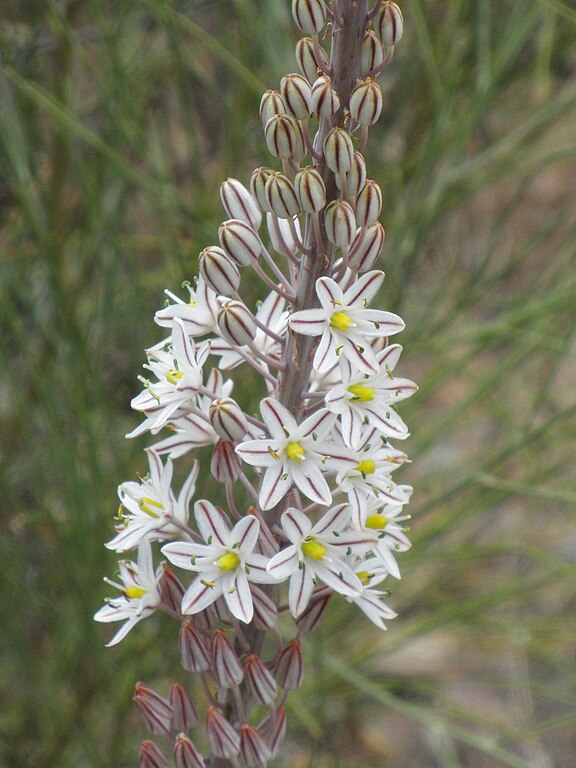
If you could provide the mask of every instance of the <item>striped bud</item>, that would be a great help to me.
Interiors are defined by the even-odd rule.
[[[319,594],[313,594],[306,608],[296,620],[296,623],[299,633],[308,633],[313,631],[319,624],[324,614],[332,593],[322,588],[321,587]]]
[[[340,109],[340,100],[336,92],[332,87],[332,81],[327,75],[322,75],[314,81],[311,91],[311,106],[312,112],[320,118],[330,118]]]
[[[281,81],[281,93],[286,105],[287,111],[291,114],[298,120],[305,120],[309,118],[311,114],[311,87],[309,82],[302,75],[295,73],[284,75]]]
[[[354,237],[356,230],[356,222],[354,212],[351,206],[346,202],[342,200],[334,200],[326,207],[325,214],[325,228],[328,239],[338,247],[346,247],[350,245]]]
[[[209,413],[211,425],[220,437],[226,440],[238,442],[242,440],[248,431],[248,424],[245,416],[237,402],[228,396],[214,400],[210,406]]]
[[[269,670],[268,670],[259,656],[255,654],[252,654],[246,659],[244,669],[246,683],[251,696],[255,701],[264,706],[272,703],[276,697],[277,693],[277,684]]]
[[[199,254],[199,272],[207,286],[217,294],[228,295],[237,291],[240,284],[240,273],[237,266],[231,260],[221,247],[213,246],[205,249]]]
[[[280,254],[289,255],[296,255],[299,251],[299,247],[295,240],[287,220],[278,218],[269,213],[267,215],[267,227],[273,249]],[[294,224],[296,231],[300,234],[299,220],[295,219]]]
[[[215,677],[218,684],[225,688],[232,688],[240,684],[244,678],[244,672],[237,655],[222,629],[216,629],[213,633],[212,651],[213,655],[213,668]]]
[[[366,76],[381,65],[384,57],[382,45],[381,41],[373,30],[367,30],[362,44],[361,55],[361,72]]]
[[[326,68],[329,64],[329,60],[327,54],[321,46],[316,49],[320,51],[321,62],[318,62],[312,41],[310,37],[304,37],[298,41],[296,48],[296,59],[301,72],[311,84],[317,79],[319,72],[319,64],[321,63]]]
[[[324,182],[319,172],[311,166],[307,166],[299,170],[296,174],[294,182],[296,193],[301,208],[307,213],[317,213],[325,206],[326,198],[326,190]]]
[[[222,223],[219,228],[218,233],[221,246],[232,260],[239,266],[248,266],[251,262],[259,257],[262,249],[261,241],[255,231],[248,224],[238,219],[232,219]]]
[[[403,35],[403,18],[402,13],[398,5],[393,2],[385,2],[383,7],[377,16],[374,22],[374,27],[383,44],[389,46],[394,46],[399,43]]]
[[[167,563],[163,562],[162,567],[163,574],[159,584],[162,601],[164,604],[176,612],[180,612],[182,600],[185,591],[181,582],[172,569]]]
[[[326,23],[327,11],[325,3],[321,0],[293,0],[292,5],[292,11],[293,17],[298,27],[302,33],[306,35],[319,34],[322,30]]]
[[[275,90],[266,90],[261,99],[259,112],[263,128],[270,118],[275,115],[286,113],[286,106],[279,91]]]
[[[257,328],[253,314],[250,311],[241,301],[235,300],[230,300],[223,303],[220,307],[217,313],[217,323],[218,329],[223,338],[231,344],[237,346],[243,346],[249,344],[254,340]]]
[[[152,734],[159,735],[169,734],[171,728],[172,714],[172,707],[168,699],[160,695],[144,683],[138,682],[135,687],[135,693],[133,699],[136,704],[140,714],[148,729]]]
[[[239,219],[246,222],[256,231],[259,229],[262,219],[262,213],[258,206],[256,201],[241,182],[232,178],[230,178],[221,185],[220,192],[221,200],[225,210],[231,219]]]
[[[349,107],[352,118],[361,125],[366,126],[371,126],[377,121],[382,111],[383,101],[382,92],[377,82],[372,79],[366,79],[357,85],[353,90],[351,94]]]
[[[186,734],[180,733],[176,738],[174,748],[174,759],[176,768],[205,768],[206,762],[191,740]]]
[[[240,752],[240,739],[239,735],[232,726],[220,712],[215,707],[209,707],[206,720],[206,730],[211,749],[216,757],[229,759],[234,757]]]
[[[284,706],[276,711],[270,711],[263,719],[259,725],[259,728],[272,752],[272,758],[276,755],[283,743],[286,731],[286,712]]]
[[[287,644],[280,654],[276,663],[274,673],[275,678],[284,690],[295,690],[301,686],[303,679],[303,667],[301,647],[300,643],[298,639],[294,639]]]
[[[336,127],[329,132],[324,142],[324,155],[329,168],[335,173],[343,174],[348,172],[351,167],[354,155],[353,145],[350,136],[344,129]]]
[[[266,593],[256,585],[252,584],[251,586],[254,608],[254,623],[257,629],[262,630],[268,630],[275,626],[278,618],[278,610],[276,605]]]
[[[172,727],[178,730],[186,731],[198,724],[199,720],[197,712],[188,694],[182,685],[178,683],[173,683],[170,690],[169,699],[173,709],[172,722]]]
[[[191,619],[185,619],[182,624],[179,636],[179,644],[181,664],[184,669],[191,672],[198,673],[209,670],[211,666],[210,656],[204,642]]]
[[[304,138],[299,124],[295,118],[286,114],[272,116],[265,125],[265,138],[269,151],[275,156],[284,159],[291,158],[297,162],[301,160],[306,154],[306,150]]]
[[[169,768],[169,763],[160,749],[155,743],[150,740],[144,740],[141,744],[139,763],[139,768]]]
[[[289,178],[280,172],[276,172],[268,178],[265,188],[265,193],[269,208],[276,216],[282,219],[287,219],[292,218],[300,212],[300,205],[293,185]]]
[[[383,226],[378,222],[369,227],[359,229],[355,237],[349,250],[348,256],[349,266],[353,269],[360,273],[368,271],[380,256],[384,244],[385,236],[385,231]]]
[[[247,768],[261,768],[267,765],[272,756],[271,751],[263,738],[255,727],[245,722],[240,728],[240,739],[241,741],[240,754]]]
[[[356,217],[356,222],[359,227],[367,227],[371,226],[377,222],[382,208],[382,193],[378,184],[372,180],[368,180],[356,199],[356,205],[355,209]]]
[[[263,211],[268,212],[269,209],[265,194],[265,185],[270,175],[276,172],[272,169],[264,167],[261,167],[254,170],[251,176],[250,185],[251,193],[258,203],[258,204]]]
[[[359,193],[365,185],[367,176],[365,160],[359,151],[355,151],[354,154],[352,165],[346,177],[347,192],[351,199],[354,199]]]
[[[221,484],[227,484],[236,482],[242,471],[242,461],[235,451],[236,443],[225,440],[218,440],[213,451],[210,468],[212,476]],[[223,619],[227,620],[228,616]]]

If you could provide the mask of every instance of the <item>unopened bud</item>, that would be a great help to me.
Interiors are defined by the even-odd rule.
[[[359,151],[355,151],[351,168],[347,174],[346,179],[347,193],[351,199],[355,199],[365,184],[367,176],[365,160]]]
[[[216,293],[222,295],[229,295],[236,292],[240,285],[240,273],[237,266],[227,255],[223,249],[216,246],[212,246],[203,250],[199,256],[199,272],[207,286]]]
[[[144,740],[141,744],[139,764],[139,768],[169,768],[169,764],[166,758],[158,746],[150,740]]]
[[[292,12],[295,22],[302,33],[306,35],[319,34],[322,30],[326,23],[327,11],[325,3],[321,0],[293,0],[292,5]]]
[[[214,400],[210,406],[209,413],[211,425],[220,437],[226,440],[240,442],[244,437],[248,431],[248,424],[245,416],[237,402],[228,396]]]
[[[232,260],[239,266],[247,266],[254,260],[260,256],[262,248],[261,242],[257,234],[248,224],[238,219],[232,219],[222,223],[219,228],[218,233],[221,245]]]
[[[222,629],[218,629],[213,632],[212,652],[213,656],[213,668],[215,677],[218,684],[225,688],[232,688],[240,684],[244,678],[244,672],[237,655]]]
[[[245,678],[248,689],[252,698],[260,704],[265,706],[269,704],[276,698],[277,692],[277,687],[276,682],[260,657],[256,654],[252,654],[245,660]]]
[[[217,323],[218,329],[223,338],[231,344],[237,346],[243,346],[248,344],[254,340],[257,328],[253,314],[250,311],[241,301],[235,300],[230,300],[223,303],[219,309],[217,315]]]
[[[355,209],[357,226],[362,227],[367,227],[371,226],[377,222],[382,208],[382,193],[378,184],[372,180],[368,180],[356,199],[356,204]]]
[[[163,562],[162,565],[163,574],[159,584],[162,602],[172,610],[179,614],[182,600],[185,590],[181,582],[172,569],[167,563]]]
[[[402,13],[398,5],[393,2],[385,2],[381,10],[374,21],[374,27],[383,44],[389,46],[394,46],[399,43],[403,35],[403,18]]]
[[[204,672],[210,669],[211,665],[211,661],[209,653],[203,640],[191,619],[185,619],[182,624],[179,637],[179,643],[181,664],[185,670],[196,673]]]
[[[290,219],[297,215],[300,211],[300,205],[293,185],[289,178],[280,172],[276,172],[268,178],[266,183],[265,192],[269,208],[277,217],[284,219]]]
[[[314,81],[311,91],[311,106],[312,112],[320,118],[329,118],[336,114],[340,107],[340,100],[336,92],[332,87],[332,80],[326,75],[322,75]]]
[[[319,624],[324,614],[332,593],[321,587],[319,594],[313,594],[305,610],[299,616],[296,620],[296,624],[300,633],[308,633],[313,631]]]
[[[369,227],[359,229],[353,241],[348,254],[348,262],[350,267],[361,273],[368,271],[380,256],[384,244],[385,236],[385,231],[383,226],[378,222]]]
[[[240,754],[247,768],[260,768],[268,763],[272,756],[271,751],[263,738],[255,727],[245,722],[240,728],[240,735],[241,743]]]
[[[263,128],[270,118],[275,115],[287,113],[286,106],[280,92],[276,90],[266,90],[261,99],[259,112]]]
[[[242,472],[242,461],[235,451],[236,443],[225,440],[219,440],[216,444],[213,451],[210,468],[213,476],[219,483],[224,484],[232,483],[236,481]]]
[[[312,40],[308,37],[304,37],[298,41],[296,48],[296,59],[301,72],[311,84],[317,79],[320,67],[320,63],[324,67],[329,66],[329,60],[327,54],[319,44],[317,50],[320,52],[321,62],[318,62]]]
[[[335,173],[341,174],[346,173],[350,170],[352,164],[354,153],[353,145],[350,137],[346,130],[339,128],[333,128],[328,134],[324,142],[324,155],[329,168]]]
[[[138,682],[135,687],[135,693],[133,698],[137,706],[141,716],[149,730],[156,735],[168,734],[171,728],[172,714],[172,708],[169,700],[159,694],[144,683]]]
[[[197,712],[188,694],[182,685],[178,683],[173,683],[170,690],[169,700],[173,710],[172,721],[173,728],[180,730],[186,731],[194,727],[198,724],[199,720]]]
[[[254,608],[254,622],[257,629],[262,630],[268,630],[275,626],[278,618],[278,610],[274,601],[261,589],[254,584],[251,585]]]
[[[284,114],[272,116],[265,125],[265,138],[269,151],[275,156],[284,159],[290,158],[297,162],[301,160],[306,154],[306,148],[302,131],[299,124],[295,118],[290,115]]]
[[[373,30],[367,30],[362,44],[361,55],[361,72],[366,76],[371,72],[376,69],[382,64],[384,55],[381,41]]]
[[[206,720],[206,730],[209,742],[213,752],[216,757],[229,759],[236,756],[240,750],[240,736],[222,714],[215,707],[209,707]]]
[[[372,126],[378,119],[382,110],[383,102],[382,93],[380,87],[376,81],[372,79],[367,79],[358,84],[351,93],[349,106],[351,115],[354,120],[361,125],[366,126]]]
[[[269,213],[267,215],[267,227],[273,248],[277,253],[289,256],[296,255],[299,251],[299,247],[290,228],[288,221],[284,219],[280,219]],[[294,223],[297,233],[300,234],[299,220],[295,219]]]
[[[354,212],[351,206],[346,202],[342,200],[334,200],[326,207],[325,214],[325,228],[328,239],[338,247],[348,247],[351,243],[354,237],[356,230],[356,222]]]
[[[296,193],[301,208],[307,213],[317,213],[325,206],[326,200],[326,190],[324,182],[319,172],[311,166],[307,166],[299,170],[296,174],[294,182]]]
[[[257,200],[258,204],[263,211],[267,212],[271,209],[269,209],[265,194],[265,185],[267,180],[275,171],[271,168],[261,167],[254,170],[251,176],[250,187],[253,197]]]
[[[298,120],[305,120],[309,118],[311,113],[311,87],[309,82],[301,74],[293,73],[283,77],[281,81],[281,93],[286,105],[287,111],[291,114]]]
[[[205,768],[206,763],[203,757],[191,740],[186,734],[180,733],[176,738],[174,748],[174,759],[176,768]]]
[[[257,231],[261,225],[262,217],[262,213],[253,197],[243,184],[240,181],[230,178],[222,184],[220,190],[220,197],[225,210],[231,219],[239,219],[244,221]]]
[[[284,740],[286,731],[286,712],[284,706],[276,711],[272,710],[265,716],[259,725],[259,729],[271,750],[272,758],[276,755]]]
[[[279,684],[286,690],[294,690],[300,687],[303,680],[303,667],[301,647],[300,643],[298,639],[294,639],[287,644],[280,654],[277,661],[274,672],[275,677]]]

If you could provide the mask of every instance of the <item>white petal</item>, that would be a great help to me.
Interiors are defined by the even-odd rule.
[[[299,545],[308,534],[312,528],[312,524],[307,516],[302,512],[295,508],[290,508],[282,514],[281,521],[282,527],[290,541],[294,544]]]
[[[196,614],[203,610],[216,601],[222,592],[222,585],[220,580],[211,583],[199,576],[192,583],[184,595],[182,601],[182,613],[187,614]]]
[[[235,450],[244,462],[252,466],[269,467],[279,462],[279,459],[274,457],[275,447],[278,441],[270,439],[259,439],[257,440],[249,440],[239,444]]]
[[[315,563],[315,571],[318,578],[335,591],[346,596],[355,596],[361,593],[363,588],[358,576],[342,560],[331,561],[333,562],[325,561]]]
[[[384,279],[384,273],[379,270],[374,270],[364,274],[358,278],[356,282],[348,289],[344,295],[345,303],[348,306],[359,304],[368,303],[374,298],[381,286]]]
[[[337,306],[342,306],[345,302],[345,295],[338,284],[330,278],[326,277],[320,277],[316,283],[316,292],[320,302],[324,310],[331,313],[335,311]]]
[[[248,515],[237,522],[230,534],[229,540],[233,546],[239,543],[238,550],[244,557],[253,551],[257,541],[260,529],[260,524],[257,518],[252,515]]]
[[[294,466],[292,470],[292,475],[294,482],[301,491],[310,499],[324,505],[330,505],[332,502],[332,494],[327,482],[318,466],[308,461]]]
[[[289,608],[292,615],[296,618],[304,611],[307,606],[314,588],[313,578],[313,574],[310,569],[305,564],[301,567],[294,571],[290,579],[289,592]]]
[[[263,511],[273,508],[286,494],[292,486],[293,481],[291,476],[286,472],[282,462],[278,461],[275,465],[267,468],[261,483],[259,498],[260,505]]]
[[[326,512],[312,529],[311,533],[316,536],[322,536],[330,534],[334,531],[341,532],[350,521],[350,505],[345,503],[336,506]]]
[[[287,433],[293,433],[297,430],[297,425],[293,415],[279,401],[274,398],[265,398],[260,405],[261,414],[271,436],[276,439],[286,439]]]
[[[244,571],[237,569],[234,574],[233,579],[233,584],[229,587],[228,583],[223,584],[223,595],[230,612],[238,619],[248,624],[252,620],[254,612],[252,598],[247,577]]]
[[[283,581],[290,577],[293,572],[298,571],[300,559],[300,551],[298,546],[293,544],[282,550],[273,557],[269,562],[267,566],[267,571],[279,581]]]
[[[206,543],[211,544],[216,543],[224,547],[228,547],[229,532],[229,528],[223,516],[212,503],[206,500],[198,500],[194,507],[194,513],[199,531]]]

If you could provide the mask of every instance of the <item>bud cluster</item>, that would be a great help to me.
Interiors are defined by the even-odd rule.
[[[98,621],[124,623],[108,645],[119,643],[138,622],[160,609],[179,622],[178,646],[182,669],[201,678],[207,701],[192,700],[189,686],[174,682],[167,698],[138,682],[135,700],[150,734],[168,741],[168,748],[148,739],[142,743],[140,766],[168,766],[167,748],[178,768],[220,765],[266,766],[281,747],[286,727],[285,704],[289,692],[300,687],[304,676],[301,636],[316,629],[332,596],[352,604],[380,629],[395,616],[380,585],[387,576],[401,577],[396,556],[410,547],[405,524],[412,487],[395,482],[392,475],[409,457],[390,442],[407,438],[409,430],[394,406],[417,391],[415,383],[395,373],[402,348],[388,339],[405,328],[398,314],[369,307],[382,285],[385,273],[373,268],[384,247],[381,189],[368,175],[362,152],[369,130],[386,107],[376,78],[389,62],[403,31],[402,15],[396,3],[379,0],[369,12],[366,0],[292,0],[293,19],[304,36],[295,47],[299,71],[283,76],[278,89],[266,91],[259,106],[264,138],[271,156],[270,166],[257,167],[246,184],[230,178],[220,188],[225,216],[214,243],[200,252],[198,279],[184,284],[185,298],[172,295],[155,317],[166,338],[148,349],[142,390],[131,403],[144,419],[128,437],[162,433],[147,451],[148,473],[120,485],[116,534],[106,546],[119,553],[137,549],[137,560],[120,560],[118,582],[108,582],[120,592],[95,614]],[[262,285],[262,300],[257,307],[248,306],[239,292],[247,283]],[[294,618],[292,639],[283,642],[277,623],[283,612]],[[215,481],[222,486],[221,508],[209,500]],[[211,451],[209,465],[201,468],[197,450]],[[176,493],[173,481],[176,463],[184,481]],[[160,548],[165,560],[154,567],[153,547]],[[330,54],[320,42],[331,38]],[[255,396],[259,398],[258,412],[251,412]]]

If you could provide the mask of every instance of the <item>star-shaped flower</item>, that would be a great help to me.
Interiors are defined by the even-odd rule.
[[[213,332],[216,327],[216,317],[218,309],[217,295],[206,285],[202,277],[199,276],[195,291],[190,284],[186,282],[186,287],[189,293],[189,299],[186,303],[170,292],[166,291],[167,295],[176,302],[169,305],[156,313],[155,320],[160,326],[172,328],[177,317],[182,322],[186,334],[191,337],[196,338]]]

